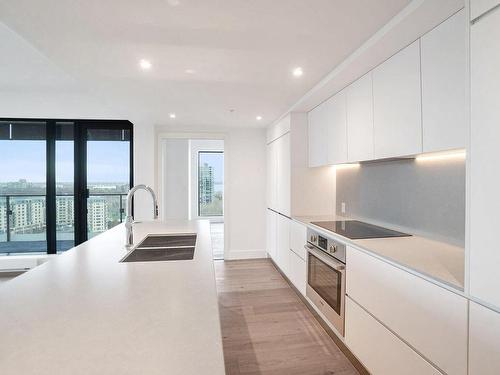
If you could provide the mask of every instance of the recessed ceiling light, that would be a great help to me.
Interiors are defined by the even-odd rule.
[[[152,64],[149,60],[145,59],[141,59],[139,62],[139,65],[142,70],[148,70],[152,68]]]
[[[258,115],[260,116],[256,116],[256,120],[258,121],[262,120],[262,116]]]
[[[295,77],[299,77],[303,75],[303,71],[302,67],[297,67],[293,70],[293,74]]]
[[[169,116],[171,119],[175,119],[176,118],[176,114],[174,113],[170,113]]]
[[[192,69],[186,69],[185,72],[187,74],[195,74],[196,72],[196,70]]]

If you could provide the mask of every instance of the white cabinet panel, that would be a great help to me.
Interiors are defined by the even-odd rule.
[[[307,240],[307,230],[306,226],[300,223],[296,222],[292,220],[290,224],[290,249],[302,259],[305,260],[306,258],[306,252],[305,247]]]
[[[277,190],[277,211],[285,215],[290,216],[291,180],[291,165],[290,132],[285,134],[272,143],[276,143],[277,173],[276,179],[277,187],[276,192]]]
[[[484,13],[489,10],[500,4],[500,0],[470,0],[470,19],[472,20],[476,18]]]
[[[467,299],[404,271],[351,247],[347,247],[347,294],[429,360],[449,374],[466,374],[467,368]]]
[[[274,124],[267,129],[267,142],[268,144],[272,142],[287,133],[291,131],[291,117],[292,116],[288,115],[278,122],[279,123]]]
[[[477,298],[496,306],[500,308],[500,273],[497,268],[500,263],[500,246],[498,240],[498,234],[497,213],[500,209],[500,174],[498,168],[500,164],[500,154],[499,150],[500,138],[500,50],[499,46],[500,36],[500,8],[471,27],[471,106],[470,199],[470,293]]]
[[[373,70],[374,116],[374,158],[384,158],[417,154],[422,152],[421,90],[420,71],[420,58],[419,39]]]
[[[277,174],[278,168],[277,161],[278,163],[277,150],[277,142],[273,142],[267,145],[267,202],[267,207],[276,210],[278,209],[277,194]]]
[[[372,74],[371,72],[356,81],[346,89],[347,101],[347,119],[348,161],[353,162],[373,159],[373,97]]]
[[[328,130],[327,116],[327,108],[326,103],[322,103],[308,113],[308,161],[309,167],[315,167],[327,165],[328,159],[328,153],[327,149],[328,145],[328,135],[327,128]]]
[[[294,252],[290,250],[289,256],[290,254],[290,279],[294,286],[298,289],[301,294],[305,296],[306,292],[306,287],[307,279],[306,281],[307,276],[306,267],[306,261],[302,259]]]
[[[422,67],[422,103],[423,125],[423,152],[429,152],[460,148],[464,148],[466,144],[466,34],[466,25],[465,10],[462,10],[422,37],[421,41]]]
[[[346,96],[345,91],[341,91],[325,102],[326,106],[327,136],[327,158],[328,164],[336,164],[345,163],[347,160],[347,128],[346,105]]]
[[[412,375],[441,374],[438,371],[396,336],[377,321],[348,297],[346,299],[346,343],[349,348],[370,372],[372,375],[399,375],[403,374]]]
[[[277,215],[277,256],[276,263],[283,273],[289,277],[290,271],[290,245],[289,241],[290,235],[290,219],[281,215]]]
[[[272,259],[276,262],[277,256],[277,214],[273,211],[268,209],[267,214],[266,243],[267,252]]]
[[[469,375],[496,375],[500,374],[500,314],[486,308],[471,301],[470,306],[470,320],[469,343]]]

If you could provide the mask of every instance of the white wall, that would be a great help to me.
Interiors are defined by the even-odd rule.
[[[183,219],[187,220],[189,217],[189,183],[190,179],[189,172],[190,159],[189,139],[167,139],[162,142],[163,152],[162,162],[163,178],[162,196],[163,194],[162,204],[160,207],[160,217],[163,219]]]
[[[265,224],[266,202],[265,195],[266,163],[265,156],[266,133],[264,128],[218,128],[208,129],[196,126],[179,128],[174,126],[156,126],[157,138],[163,137],[180,136],[191,138],[216,139],[224,139],[225,198],[224,202],[225,238],[225,259],[238,259],[256,257],[265,257]],[[156,175],[156,181],[160,181],[162,176]],[[159,153],[157,158],[162,157]]]

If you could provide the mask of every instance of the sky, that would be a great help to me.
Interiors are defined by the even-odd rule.
[[[18,141],[0,140],[0,182],[10,182],[22,179],[32,182],[46,182],[46,146],[45,141]],[[88,141],[87,148],[88,182],[120,182],[129,183],[129,142],[103,141]],[[67,141],[56,141],[56,183],[73,182],[73,142]]]

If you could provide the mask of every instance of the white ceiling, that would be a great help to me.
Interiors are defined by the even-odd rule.
[[[43,0],[0,0],[0,20],[19,36],[3,39],[11,31],[0,25],[0,45],[7,48],[8,55],[2,47],[0,83],[4,90],[23,90],[59,87],[63,90],[74,90],[77,83],[86,90],[116,103],[134,117],[146,116],[157,124],[176,123],[190,125],[225,126],[262,126],[275,120],[309,90],[408,4],[410,0],[110,0]],[[138,61],[142,58],[150,59],[154,65],[147,73],[138,69]],[[304,76],[295,79],[290,72],[296,66],[304,67]],[[175,121],[168,118],[170,111],[177,114]],[[264,116],[260,123],[255,120],[256,115]],[[185,73],[187,69],[196,70],[195,74]]]

